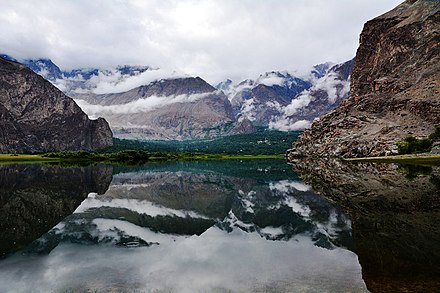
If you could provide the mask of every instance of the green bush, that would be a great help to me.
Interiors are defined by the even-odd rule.
[[[400,141],[396,143],[399,155],[400,154],[410,154],[428,152],[430,151],[433,143],[433,139],[427,138],[418,139],[412,136],[409,136],[404,139],[404,141]]]
[[[434,133],[432,133],[429,137],[429,139],[434,140],[432,141],[439,140],[440,138],[440,125],[438,125],[435,130]]]

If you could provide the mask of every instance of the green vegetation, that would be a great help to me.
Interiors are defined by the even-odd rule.
[[[292,146],[292,142],[299,136],[300,132],[290,132],[272,131],[261,129],[256,133],[235,135],[222,137],[211,139],[206,139],[182,141],[166,141],[162,140],[150,141],[142,141],[118,139],[114,139],[114,146],[100,151],[105,153],[110,152],[116,152],[129,149],[134,150],[142,150],[150,152],[187,153],[221,154],[238,155],[242,154],[251,155],[268,155],[283,154]]]
[[[49,158],[56,158],[62,161],[80,161],[103,162],[115,162],[136,163],[140,163],[150,161],[191,160],[212,160],[237,159],[268,158],[279,158],[281,155],[259,155],[255,156],[237,155],[210,154],[181,152],[181,153],[150,152],[139,150],[124,150],[119,152],[107,153],[101,153],[86,151],[71,151],[53,152],[41,155],[42,157]]]
[[[440,125],[438,125],[433,133],[427,138],[416,138],[412,136],[406,137],[403,141],[399,141],[396,143],[398,150],[398,154],[412,154],[428,152],[430,151],[434,142],[435,141],[440,139]]]
[[[206,160],[215,160],[260,159],[278,159],[283,158],[283,155],[240,155],[218,154],[188,153],[177,153],[151,152],[136,150],[125,150],[113,153],[100,153],[89,151],[65,151],[34,155],[22,154],[0,154],[0,163],[8,164],[13,163],[32,163],[45,162],[53,164],[62,164],[70,166],[73,164],[78,166],[87,165],[91,163],[121,163],[130,165],[135,164],[142,164],[151,161],[183,161]]]
[[[269,159],[282,158],[286,150],[291,147],[291,142],[297,138],[300,132],[288,132],[272,131],[261,129],[256,133],[236,135],[206,140],[176,141],[143,141],[114,139],[114,146],[97,151],[62,151],[43,154],[28,155],[24,154],[0,154],[0,162],[6,163],[25,162],[46,162],[60,164],[77,164],[81,165],[90,163],[101,162],[131,164],[141,164],[150,161],[169,161],[216,160],[241,159]]]
[[[433,142],[433,140],[426,138],[418,139],[412,136],[408,136],[402,141],[397,142],[398,153],[401,154],[411,154],[429,152],[431,149]]]
[[[0,154],[0,163],[7,163],[11,162],[18,163],[38,162],[45,161],[54,161],[54,159],[50,158],[43,157],[42,155],[19,154],[18,154]]]

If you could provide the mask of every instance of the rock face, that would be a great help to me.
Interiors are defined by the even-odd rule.
[[[86,94],[77,96],[76,100],[85,112],[92,116],[99,115],[105,117],[111,126],[115,137],[133,139],[175,139],[180,140],[225,135],[233,126],[235,121],[231,104],[223,92],[217,90],[199,77],[187,77],[189,78],[166,79],[153,82],[147,85],[138,87],[127,92],[100,95]]]
[[[322,117],[312,125],[311,129],[306,130],[294,146],[294,154],[309,156],[326,156],[333,155],[345,157],[377,156],[395,152],[395,142],[409,135],[420,136],[428,136],[440,122],[440,45],[438,36],[440,27],[440,2],[431,0],[405,1],[391,11],[366,23],[360,37],[360,42],[351,79],[351,97],[343,102],[338,108]]]
[[[0,58],[0,153],[26,153],[43,152],[57,150],[75,150],[84,149],[91,150],[106,147],[112,145],[112,133],[105,119],[90,120],[87,116],[76,104],[73,100],[65,95],[51,84],[28,68],[17,63]]]

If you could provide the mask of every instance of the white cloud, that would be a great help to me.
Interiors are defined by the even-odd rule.
[[[122,64],[147,65],[157,68],[172,68],[194,76],[198,75],[213,84],[228,77],[234,80],[242,80],[268,71],[300,69],[315,64],[327,61],[342,62],[355,56],[360,31],[366,21],[395,7],[401,0],[384,1],[380,0],[315,0],[281,0],[277,1],[233,0],[216,1],[212,0],[153,0],[149,1],[131,0],[124,1],[112,0],[44,0],[36,1],[26,0],[18,1],[0,0],[0,47],[3,52],[19,58],[48,57],[63,68],[94,67],[106,68]]]
[[[293,189],[304,192],[310,190],[311,188],[310,186],[305,184],[301,182],[286,180],[282,180],[274,183],[270,183],[269,187],[271,190],[275,190],[286,193],[290,190]]]
[[[121,80],[120,73],[110,76],[107,78],[101,74],[92,78],[92,82],[96,83],[96,88],[92,91],[97,94],[112,93],[118,93],[127,91],[139,86],[144,85],[150,84],[152,82],[163,79],[173,79],[188,76],[173,70],[161,69],[157,70],[148,70],[138,75],[132,76]]]
[[[240,112],[242,116],[242,117],[246,117],[247,119],[251,121],[255,121],[256,119],[254,116],[254,108],[255,110],[254,99],[252,98],[247,100],[246,100],[241,107],[241,111]]]
[[[312,100],[312,98],[310,95],[308,90],[304,90],[299,96],[292,100],[290,104],[284,108],[284,112],[286,116],[290,116],[295,114],[298,110],[305,107],[309,105],[309,104]]]
[[[292,121],[290,118],[282,117],[279,118],[279,119],[275,121],[271,121],[269,124],[269,128],[272,129],[276,129],[282,131],[294,131],[305,130],[303,129],[308,128],[311,126],[311,122],[307,120]]]
[[[116,227],[132,233],[146,241],[160,241],[160,245],[128,249],[107,245],[84,245],[62,243],[53,249],[49,255],[40,254],[30,257],[24,257],[18,254],[4,260],[0,272],[0,282],[2,286],[2,292],[39,292],[64,291],[68,288],[79,288],[92,291],[181,292],[247,292],[277,290],[285,292],[295,290],[304,292],[313,288],[318,292],[368,292],[362,277],[361,268],[356,254],[343,248],[328,250],[314,245],[311,237],[299,236],[293,241],[268,241],[256,233],[246,233],[237,228],[230,234],[216,227],[212,227],[199,236],[179,237],[174,235],[154,233],[144,228],[128,224],[124,221],[95,219],[96,228],[104,229],[99,236],[103,237]]]
[[[278,85],[280,86],[284,83],[285,79],[282,77],[274,75],[269,75],[267,76],[263,76],[257,80],[257,83],[260,84],[268,86]]]
[[[171,104],[177,103],[194,102],[198,100],[213,94],[211,91],[210,93],[206,93],[187,95],[163,96],[151,96],[144,98],[138,99],[134,101],[124,104],[114,105],[105,106],[96,104],[91,104],[84,100],[80,99],[75,99],[75,101],[78,105],[88,116],[92,118],[99,117],[106,117],[106,114],[132,114],[137,113],[148,112],[158,108],[161,108]]]
[[[328,101],[333,104],[339,96],[342,96],[348,93],[350,88],[350,82],[348,81],[342,81],[338,79],[338,75],[334,72],[330,72],[330,73],[321,79],[318,80],[316,85],[311,89],[314,90],[322,90],[328,93]],[[337,86],[342,87],[339,91]]]

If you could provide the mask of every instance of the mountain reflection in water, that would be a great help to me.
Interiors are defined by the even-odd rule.
[[[3,292],[31,291],[40,292],[73,290],[78,291],[94,290],[98,291],[211,292],[284,292],[300,291],[315,292],[366,292],[357,255],[347,249],[352,248],[351,221],[339,207],[312,192],[309,186],[303,183],[283,160],[245,160],[241,161],[179,162],[147,165],[139,167],[113,167],[113,178],[106,192],[98,190],[88,195],[71,215],[67,216],[52,229],[21,251],[0,260],[0,282]]]
[[[369,290],[373,292],[438,292],[440,283],[440,166],[428,166],[361,163],[345,163],[331,158],[315,161],[305,160],[296,162],[295,168],[305,181],[310,184],[315,191],[343,206],[344,210],[349,212],[353,223],[353,250],[359,257],[363,277]]]
[[[0,165],[0,257],[25,246],[40,236],[73,212],[76,208],[87,196],[91,192],[106,192],[112,177],[112,166],[77,167],[65,168],[37,164],[33,165],[19,164],[17,165]]]

